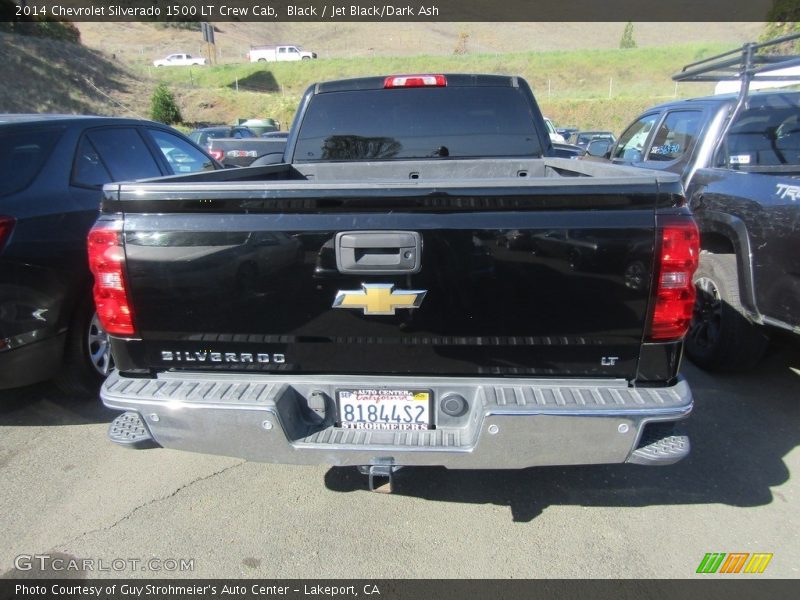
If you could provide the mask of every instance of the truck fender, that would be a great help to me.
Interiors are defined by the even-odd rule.
[[[737,217],[727,213],[711,210],[695,210],[695,215],[701,235],[701,250],[719,253],[731,253],[731,248],[725,248],[725,239],[728,242],[737,258],[737,265],[740,299],[742,306],[759,321],[760,314],[757,308],[755,299],[752,260],[750,241],[746,225],[742,220]]]

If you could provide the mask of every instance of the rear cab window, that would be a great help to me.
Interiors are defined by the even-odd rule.
[[[9,195],[27,188],[38,175],[63,132],[65,128],[54,128],[40,129],[27,127],[23,130],[12,129],[6,130],[0,129],[0,196]]]
[[[519,88],[497,86],[467,87],[453,87],[386,89],[325,92],[312,97],[299,130],[294,158],[296,162],[366,160],[524,156],[542,156],[542,150],[531,107]]]
[[[756,106],[742,112],[731,128],[723,145],[719,165],[735,169],[757,169],[761,167],[770,167],[774,168],[787,167],[794,168],[800,165],[800,107],[795,102],[784,106]]]

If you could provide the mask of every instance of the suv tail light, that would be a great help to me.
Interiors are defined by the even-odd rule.
[[[132,308],[128,297],[125,270],[125,256],[118,224],[114,222],[100,222],[93,227],[88,236],[88,247],[89,265],[95,280],[93,292],[96,310],[101,323],[108,333],[121,336],[130,336],[135,333]]]
[[[648,333],[648,339],[652,341],[664,341],[677,340],[683,337],[687,331],[692,317],[696,292],[692,277],[698,265],[700,247],[699,240],[699,232],[695,221],[690,217],[671,216],[657,220],[660,237],[657,244],[658,252],[658,260],[656,266],[656,282],[654,286],[652,302],[653,306],[652,318]]]
[[[446,87],[447,83],[445,75],[403,75],[401,76],[391,76],[386,78],[384,82],[384,88],[401,88],[424,87]]]
[[[16,221],[13,217],[0,216],[0,251],[2,251],[6,243],[10,237],[15,225]]]
[[[224,151],[216,149],[210,149],[209,152],[210,156],[216,160],[220,162],[224,159],[225,155]]]

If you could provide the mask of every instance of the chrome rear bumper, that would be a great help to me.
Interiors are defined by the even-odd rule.
[[[163,447],[277,463],[348,465],[392,464],[405,466],[434,465],[452,468],[522,468],[534,466],[613,463],[670,464],[689,454],[688,439],[672,435],[654,440],[641,440],[648,424],[679,421],[692,411],[692,393],[684,379],[668,388],[630,388],[623,380],[551,380],[541,379],[321,376],[292,376],[191,373],[163,373],[156,379],[125,378],[114,372],[102,387],[101,396],[106,407],[137,413],[152,439]],[[335,426],[335,390],[368,387],[396,389],[430,389],[436,402],[432,411],[435,429],[424,431],[391,431],[342,429]],[[461,417],[448,416],[440,408],[439,399],[454,393],[468,400],[468,411]]]

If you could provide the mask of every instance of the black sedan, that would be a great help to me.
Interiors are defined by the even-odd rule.
[[[216,169],[222,167],[195,144],[172,128],[153,122],[130,119],[61,115],[0,115],[0,390],[54,378],[67,393],[91,394],[113,366],[106,335],[95,314],[91,291],[92,279],[87,265],[86,236],[97,217],[104,183]]]

